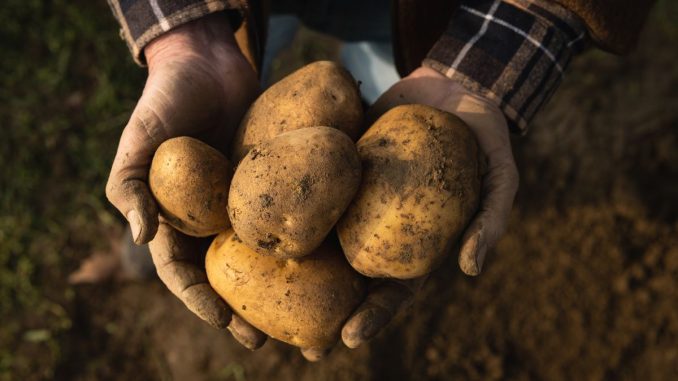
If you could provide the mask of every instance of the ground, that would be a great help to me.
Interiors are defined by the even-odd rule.
[[[171,380],[344,380],[367,379],[570,380],[666,380],[678,378],[678,112],[677,26],[678,5],[668,0],[658,3],[636,51],[624,59],[593,50],[576,59],[562,86],[525,136],[512,139],[522,181],[508,232],[488,259],[484,273],[475,279],[463,276],[453,258],[429,280],[413,307],[370,344],[353,352],[339,345],[325,361],[306,363],[295,349],[273,341],[254,353],[239,347],[226,332],[217,332],[191,315],[157,280],[71,286],[66,278],[90,253],[111,250],[110,236],[122,226],[121,216],[105,201],[103,189],[118,137],[143,85],[144,72],[132,64],[104,2],[8,0],[0,12],[0,41],[3,53],[0,76],[0,302],[0,380],[121,380],[128,379]],[[332,50],[318,48],[317,37],[305,31],[300,44],[277,61],[280,74],[305,61],[331,56]]]

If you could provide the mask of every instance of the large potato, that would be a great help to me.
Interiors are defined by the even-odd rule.
[[[478,206],[480,185],[479,150],[474,136],[463,121],[451,114],[424,105],[406,105],[393,108],[374,123],[357,144],[363,167],[363,181],[356,196],[337,226],[342,247],[350,263],[358,272],[371,277],[388,277],[406,279],[422,276],[433,270],[453,248]]]
[[[233,162],[238,163],[254,145],[274,137],[282,133],[305,127],[320,126],[329,126],[343,131],[355,141],[360,136],[363,123],[363,109],[357,84],[348,71],[337,64],[327,61],[320,61],[310,64],[289,75],[266,90],[251,106],[244,117],[236,133],[232,147]]]
[[[311,127],[288,132],[255,146],[239,164],[231,184],[228,205],[230,220],[239,237],[250,247],[259,253],[284,258],[298,257],[308,254],[320,245],[350,203],[360,184],[361,169],[357,149],[349,137],[339,130],[327,127]]]
[[[186,234],[198,237],[213,235],[230,227],[227,209],[228,192],[233,172],[230,162],[219,151],[196,139],[188,137],[177,137],[165,141],[158,147],[152,161],[148,180],[151,191],[159,205],[162,214],[173,227]]]
[[[271,337],[302,348],[324,349],[334,345],[338,339],[343,324],[363,299],[365,291],[365,280],[348,265],[335,239],[329,239],[311,255],[298,259],[280,260],[273,257],[260,255],[247,247],[233,231],[229,230],[217,236],[208,250],[205,262],[208,279],[211,285],[239,316]]]

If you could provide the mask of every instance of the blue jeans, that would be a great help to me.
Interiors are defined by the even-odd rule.
[[[273,13],[270,18],[267,44],[262,67],[264,87],[269,85],[271,62],[284,49],[290,46],[299,28],[302,23],[313,29],[332,35],[344,41],[341,47],[340,56],[341,62],[361,84],[360,88],[363,98],[370,104],[399,79],[393,60],[391,33],[389,1],[381,0],[373,1],[363,0],[362,3],[352,0],[321,0],[312,2],[290,1],[274,2]]]

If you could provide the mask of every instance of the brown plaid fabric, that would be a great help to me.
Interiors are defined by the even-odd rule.
[[[585,26],[575,15],[551,1],[540,0],[464,0],[450,22],[446,31],[431,50],[424,61],[424,65],[434,68],[467,88],[496,102],[506,116],[513,131],[524,133],[529,122],[557,88],[572,57],[584,48],[588,39]]]
[[[430,51],[423,64],[438,70],[467,88],[496,102],[505,114],[513,131],[524,133],[529,122],[556,89],[571,58],[585,47],[588,37],[585,26],[574,14],[550,0],[462,0],[446,31]],[[234,10],[243,9],[245,1],[241,0],[108,0],[113,12],[121,26],[121,34],[127,43],[136,61],[140,64],[144,64],[143,49],[152,39],[177,26],[211,13],[230,9]]]
[[[121,27],[121,36],[126,42],[136,62],[142,65],[144,64],[143,49],[150,41],[167,31],[173,28],[212,13],[229,9],[235,10],[242,9],[242,0],[108,0],[109,5]]]

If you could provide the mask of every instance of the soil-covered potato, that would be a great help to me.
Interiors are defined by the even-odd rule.
[[[348,265],[335,237],[328,239],[313,254],[297,259],[280,260],[270,256],[262,256],[247,247],[232,229],[217,236],[207,252],[205,263],[208,280],[217,293],[245,320],[271,337],[302,348],[324,349],[333,346],[338,340],[343,323],[361,302],[365,293],[365,280]]]
[[[151,191],[159,205],[162,214],[173,227],[186,234],[198,237],[209,236],[225,230],[230,226],[227,209],[228,193],[233,172],[230,162],[219,151],[196,139],[189,137],[176,137],[163,142],[157,149],[152,161],[148,180]]]
[[[354,141],[358,139],[362,131],[363,119],[363,110],[358,85],[349,72],[336,63],[325,61],[317,61],[301,68],[270,87],[253,103],[243,118],[235,136],[232,148],[233,162],[238,163],[254,145],[286,132],[301,128],[316,126],[327,126],[339,129],[351,137]]]
[[[261,254],[284,258],[300,257],[310,253],[321,244],[348,206],[360,186],[361,170],[360,159],[355,145],[349,137],[339,130],[327,127],[310,127],[284,133],[254,147],[240,163],[231,182],[228,206],[230,220],[239,237],[251,248]]]
[[[464,229],[476,211],[479,203],[480,180],[479,151],[475,137],[463,121],[451,114],[423,105],[406,105],[391,109],[373,124],[357,144],[363,167],[363,181],[356,196],[337,226],[342,247],[351,265],[359,272],[370,277],[415,278],[429,273],[452,251]]]

